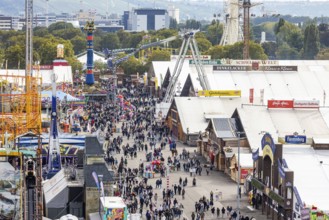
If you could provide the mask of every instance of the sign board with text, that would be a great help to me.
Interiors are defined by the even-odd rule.
[[[268,100],[268,108],[293,108],[293,100]]]
[[[285,138],[285,143],[294,144],[302,144],[306,143],[306,136],[304,135],[286,135]]]
[[[298,67],[296,66],[262,66],[251,64],[253,65],[223,65],[213,66],[213,71],[266,71],[271,72],[269,71],[277,72],[281,72],[298,71]]]
[[[211,55],[200,55],[199,58],[201,60],[211,60]],[[172,55],[170,56],[171,60],[177,60],[179,57],[179,55]],[[193,56],[191,55],[185,55],[185,59],[188,60],[193,60]],[[198,58],[196,57],[195,57],[196,59]]]
[[[294,100],[294,106],[292,107],[297,108],[319,108],[320,106],[320,101],[318,100]]]
[[[198,96],[204,96],[208,97],[219,96],[236,96],[241,97],[241,90],[201,90],[199,91],[198,92]]]

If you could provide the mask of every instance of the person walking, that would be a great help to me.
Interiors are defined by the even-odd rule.
[[[225,207],[222,207],[221,211],[222,213],[222,217],[223,219],[226,211]]]
[[[195,214],[196,213],[192,212],[191,217],[192,220],[195,220]]]
[[[184,201],[185,197],[185,188],[183,188],[182,191],[182,198]]]

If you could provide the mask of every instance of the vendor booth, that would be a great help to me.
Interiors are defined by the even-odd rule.
[[[124,201],[121,197],[102,197],[100,198],[102,207],[102,212],[103,220],[127,220],[128,218],[129,213],[128,212],[127,206]]]

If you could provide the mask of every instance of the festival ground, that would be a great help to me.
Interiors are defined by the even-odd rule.
[[[178,171],[169,172],[169,187],[173,189],[174,184],[179,184],[179,178],[182,177],[183,181],[186,177],[188,179],[188,183],[186,189],[185,199],[183,200],[181,195],[176,194],[173,198],[177,198],[178,202],[183,204],[184,208],[183,214],[181,218],[184,217],[191,220],[191,215],[195,210],[195,202],[204,196],[209,199],[211,190],[214,192],[214,205],[215,209],[230,206],[232,206],[234,210],[237,206],[237,184],[221,171],[210,170],[209,175],[206,174],[206,169],[203,167],[201,176],[196,174],[196,186],[192,186],[192,181],[193,177],[190,177],[190,172]],[[266,216],[261,214],[259,210],[254,211],[250,210],[250,203],[249,205],[247,196],[242,193],[240,205],[241,215],[257,218],[255,219],[259,220],[266,219]],[[162,189],[167,187],[167,177],[162,177],[162,188],[160,189],[155,187],[155,181],[160,178],[160,174],[156,174],[154,178],[148,179],[148,184],[153,186],[153,192],[158,194],[158,205],[162,200]],[[146,161],[146,155],[145,151],[137,151],[137,158],[127,158],[129,168],[138,168],[141,161]],[[190,152],[190,157],[192,157],[195,153],[197,157],[200,158],[201,164],[207,162],[196,153],[196,147],[191,147],[178,142],[177,145],[178,155],[185,149]],[[166,148],[162,152],[167,162],[168,156],[171,156],[171,152],[167,143]],[[134,142],[132,136],[128,141],[126,135],[123,138],[123,145],[129,144],[131,147]],[[205,219],[217,219],[216,210],[214,217],[211,213],[210,209],[206,212]],[[119,161],[123,155],[121,150],[121,154],[113,155]],[[216,194],[221,191],[221,196],[217,201]],[[226,214],[223,218],[221,213],[220,218],[222,219],[230,219]],[[142,217],[145,219],[145,213],[147,209],[144,208]],[[114,133],[114,137],[123,135],[120,133]],[[118,122],[117,127],[121,127],[122,122]],[[161,143],[157,143],[157,148]],[[181,163],[187,162],[183,160]]]

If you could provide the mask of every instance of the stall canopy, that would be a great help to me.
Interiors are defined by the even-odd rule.
[[[61,91],[57,91],[56,93],[56,97],[59,98],[60,101],[64,100],[66,96],[67,101],[81,101],[81,100],[67,93],[65,93]],[[41,92],[42,100],[49,98],[50,100],[52,96],[52,91],[43,91]]]

